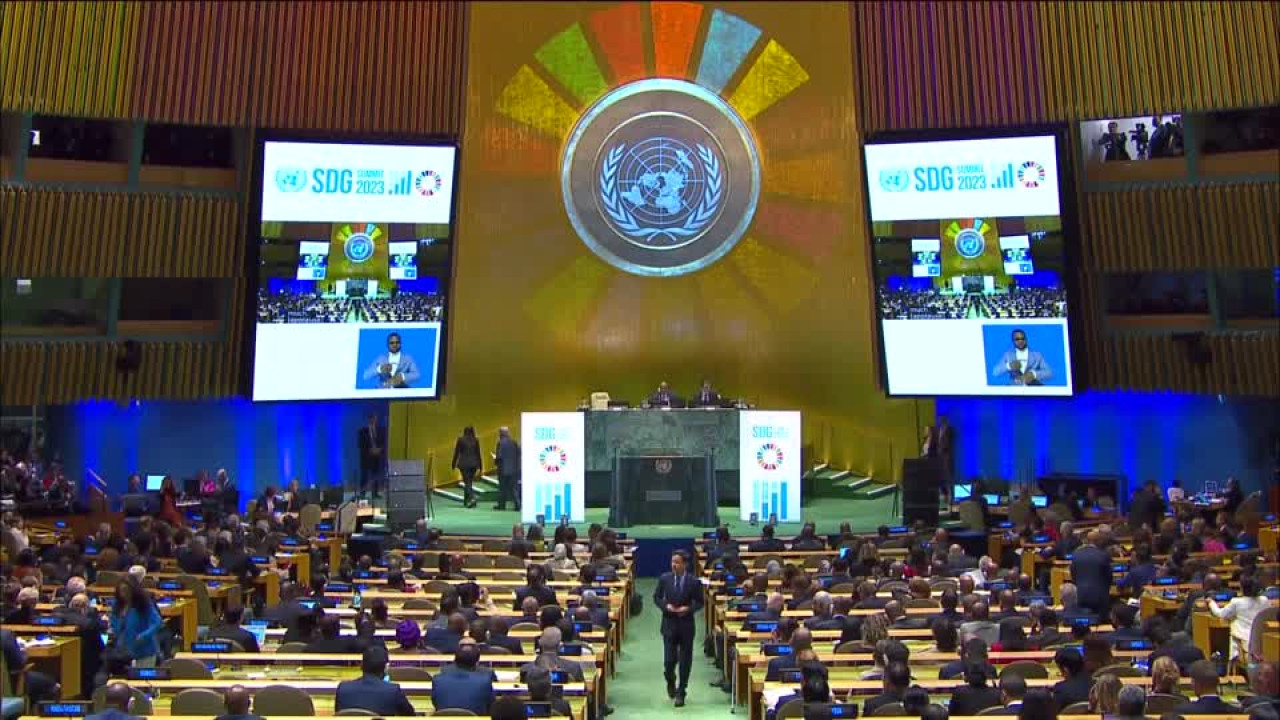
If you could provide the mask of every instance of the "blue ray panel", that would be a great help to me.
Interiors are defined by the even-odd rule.
[[[737,70],[760,36],[762,30],[736,16],[717,9],[712,16],[704,45],[696,80],[699,84],[716,93],[721,92]]]

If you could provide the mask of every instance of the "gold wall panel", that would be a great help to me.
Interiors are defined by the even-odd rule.
[[[235,198],[186,194],[161,194],[6,188],[0,188],[0,275],[8,277],[229,277],[243,273],[245,235],[239,222],[240,204]]]
[[[460,133],[464,106],[463,69],[467,9],[464,3],[439,0],[431,2],[4,2],[0,41],[0,100],[7,111],[128,118],[181,123],[453,135]]]
[[[896,477],[901,457],[918,453],[916,421],[932,414],[932,403],[886,399],[878,386],[867,238],[863,210],[847,5],[816,2],[640,5],[642,53],[629,35],[596,20],[617,3],[479,3],[471,5],[468,98],[445,401],[394,406],[394,451],[414,458],[436,453],[437,481],[446,477],[453,440],[464,425],[475,425],[488,444],[497,425],[518,426],[520,411],[571,409],[594,389],[639,402],[664,379],[687,395],[704,376],[733,396],[745,396],[761,407],[803,410],[808,459],[827,459],[886,478]],[[558,159],[571,126],[604,79],[610,87],[654,71],[657,56],[668,73],[692,80],[700,65],[712,15],[730,11],[762,32],[720,95],[757,114],[749,122],[761,154],[763,186],[759,209],[745,236],[728,255],[703,270],[675,277],[642,277],[614,269],[589,251],[568,222],[560,192]],[[824,168],[820,183],[812,176],[814,167]],[[692,53],[669,51],[693,43]]]

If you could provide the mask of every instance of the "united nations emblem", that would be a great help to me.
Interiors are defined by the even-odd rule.
[[[654,468],[657,474],[666,475],[670,473],[673,467],[671,459],[667,458],[657,458],[655,462]]]
[[[691,272],[711,264],[731,250],[748,228],[758,201],[760,186],[759,160],[753,138],[743,119],[717,95],[694,83],[665,78],[640,80],[606,94],[580,118],[567,143],[562,166],[562,194],[570,221],[585,244],[602,259],[623,270],[639,275],[672,276]]]
[[[981,231],[973,228],[965,228],[956,234],[954,244],[957,251],[961,256],[967,259],[973,259],[982,255],[985,250],[985,239]]]

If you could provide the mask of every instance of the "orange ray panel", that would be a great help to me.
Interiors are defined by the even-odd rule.
[[[651,6],[651,11],[656,75],[663,77],[685,78],[687,73],[703,10],[700,4],[677,2],[653,2]]]

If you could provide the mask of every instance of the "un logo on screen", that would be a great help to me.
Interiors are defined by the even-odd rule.
[[[354,233],[348,237],[344,244],[344,254],[353,262],[358,263],[362,263],[368,260],[373,256],[375,248],[373,239],[367,233]]]
[[[879,182],[882,189],[887,192],[903,192],[908,189],[910,177],[907,170],[899,168],[900,169],[893,169],[881,170],[879,174]]]
[[[985,239],[981,231],[971,228],[967,228],[962,230],[956,235],[954,243],[957,252],[963,257],[967,259],[973,259],[982,255],[985,250]]]
[[[749,226],[759,199],[760,167],[754,139],[742,118],[718,95],[692,82],[654,77],[624,85],[605,95],[583,114],[569,138],[563,158],[561,180],[566,212],[578,235],[595,254],[616,267],[638,275],[673,276],[695,271],[717,261],[734,247]]]
[[[307,175],[306,170],[299,168],[289,168],[279,168],[275,173],[274,178],[278,188],[281,192],[290,193],[295,193],[304,190],[306,186],[306,179]]]

